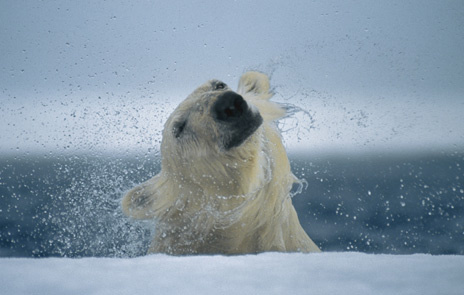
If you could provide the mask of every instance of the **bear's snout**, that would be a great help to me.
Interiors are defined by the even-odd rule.
[[[253,111],[253,107],[250,107],[242,96],[232,91],[228,91],[219,95],[211,110],[212,115],[216,120],[220,136],[220,142],[222,143],[222,147],[226,150],[239,146],[257,130],[263,121],[259,111]]]
[[[241,117],[245,113],[248,111],[248,106],[246,102],[242,97],[242,96],[232,91],[228,91],[220,95],[215,103],[213,107],[213,112],[218,120],[227,122],[231,121],[235,121]]]

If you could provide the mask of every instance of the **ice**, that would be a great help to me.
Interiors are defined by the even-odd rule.
[[[333,253],[301,254],[267,253],[256,255],[232,256],[194,256],[174,257],[161,254],[129,259],[113,258],[87,258],[79,259],[59,258],[37,259],[0,259],[0,286],[9,294],[195,294],[395,294],[435,294],[460,295],[464,287],[464,256],[400,255],[376,255],[351,252],[352,253]]]

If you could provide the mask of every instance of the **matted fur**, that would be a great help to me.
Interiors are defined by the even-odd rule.
[[[290,165],[278,131],[273,121],[285,116],[285,110],[270,101],[271,96],[268,76],[257,72],[248,72],[241,77],[237,93],[242,96],[255,113],[259,112],[263,120],[259,128],[240,145],[226,150],[220,142],[228,133],[211,115],[211,107],[221,94],[231,90],[220,81],[212,80],[199,87],[181,103],[171,115],[165,124],[161,146],[162,164],[159,174],[129,191],[123,198],[122,207],[125,214],[136,219],[157,219],[157,229],[148,253],[162,252],[176,255],[187,254],[233,254],[256,253],[267,251],[289,251],[316,252],[320,251],[301,227],[290,197],[290,189],[297,180],[290,170]]]

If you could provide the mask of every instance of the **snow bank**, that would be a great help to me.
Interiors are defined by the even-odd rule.
[[[163,255],[154,255],[130,259],[112,258],[87,258],[79,259],[59,258],[37,259],[13,258],[0,260],[0,284],[3,291],[9,294],[461,294],[464,289],[464,256],[400,255],[373,255],[357,253],[286,254],[281,253],[264,253],[266,254],[227,257],[223,256],[205,256],[175,257]]]

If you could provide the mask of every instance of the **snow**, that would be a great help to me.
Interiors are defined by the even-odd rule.
[[[159,254],[135,258],[83,258],[79,259],[63,258],[32,259],[24,258],[8,258],[0,260],[0,286],[10,294],[461,294],[464,287],[464,256],[435,256],[423,254],[407,255],[376,255],[353,252],[341,253],[332,253],[311,254],[283,253],[265,253],[257,255],[231,256],[194,256],[176,257]]]

